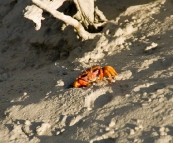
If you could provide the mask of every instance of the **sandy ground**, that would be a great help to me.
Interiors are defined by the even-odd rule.
[[[118,0],[97,0],[95,3],[103,12],[108,19],[108,24],[103,30],[101,35],[92,40],[82,41],[76,38],[76,34],[72,27],[68,27],[62,28],[64,23],[56,19],[47,13],[43,13],[45,18],[39,31],[34,30],[34,23],[23,16],[23,11],[27,5],[31,4],[31,0],[6,0],[0,3],[0,105],[0,142],[3,143],[132,143],[173,143],[173,44],[173,0],[133,0],[121,2]],[[76,89],[72,88],[72,84],[77,76],[82,72],[82,70],[96,64],[103,66],[108,65],[114,67],[119,74],[111,85],[106,80],[89,87]]]

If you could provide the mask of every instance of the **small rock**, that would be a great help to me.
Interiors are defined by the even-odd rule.
[[[61,133],[65,131],[65,129],[63,127],[61,130]]]
[[[106,30],[106,35],[108,35],[110,31],[108,30]]]
[[[130,97],[130,94],[126,94],[125,97]]]
[[[151,135],[153,137],[157,137],[159,134],[156,132],[152,132]]]
[[[120,28],[118,28],[115,33],[114,36],[116,37],[118,37],[124,34],[123,33],[124,31]]]
[[[143,129],[143,126],[141,125],[137,126],[140,128],[138,129]]]
[[[115,45],[120,45],[124,43],[125,39],[122,35],[121,37],[117,37],[115,40]]]
[[[56,87],[57,86],[64,86],[64,82],[61,80],[57,81]]]
[[[48,123],[42,123],[40,127],[39,125],[36,129],[37,134],[40,135],[44,135],[45,131],[51,127],[52,126]]]
[[[166,133],[170,131],[169,128],[165,128],[165,131]]]
[[[25,123],[25,125],[30,126],[31,124],[32,123],[28,120],[26,120]]]
[[[105,130],[108,131],[111,129],[108,127],[107,126]]]
[[[160,127],[159,132],[164,132],[165,131],[165,127]]]
[[[164,136],[168,134],[165,132],[160,132],[160,136]]]
[[[153,42],[152,44],[151,42],[151,45],[146,47],[144,50],[145,52],[149,51],[158,47],[158,44]]]
[[[138,131],[139,129],[139,127],[135,127],[135,130]]]
[[[111,128],[115,126],[115,121],[111,121],[109,125],[110,129]]]
[[[142,20],[141,19],[137,19],[137,23],[140,23]]]
[[[134,135],[135,133],[134,129],[130,129],[130,135]]]
[[[153,99],[157,97],[157,94],[152,94],[151,98]]]
[[[111,130],[110,133],[113,134],[116,132],[113,130]]]
[[[62,132],[58,131],[57,130],[56,135],[58,135]]]

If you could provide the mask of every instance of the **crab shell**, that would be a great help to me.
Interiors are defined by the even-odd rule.
[[[94,82],[99,80],[103,80],[103,77],[108,76],[111,84],[112,80],[112,76],[114,79],[117,74],[118,74],[112,66],[106,66],[102,68],[98,65],[94,66],[87,70],[81,73],[75,81],[73,85],[76,88],[91,86],[89,85]]]

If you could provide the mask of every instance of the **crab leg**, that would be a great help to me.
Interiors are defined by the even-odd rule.
[[[109,66],[105,66],[103,69],[103,76],[107,76],[106,75],[109,77],[110,81],[111,83],[112,81],[112,75],[114,77],[118,74],[113,67]]]
[[[99,79],[102,80],[104,76],[103,69],[100,69],[99,72]]]

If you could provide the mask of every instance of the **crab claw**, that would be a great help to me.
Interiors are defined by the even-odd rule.
[[[111,83],[112,81],[112,77],[116,78],[114,77],[118,74],[113,67],[109,66],[106,66],[102,68],[103,72],[103,77],[106,76],[108,76],[110,80]]]
[[[73,87],[77,88],[89,86],[90,85],[89,82],[86,81],[81,79],[75,79],[77,80],[73,83]]]

